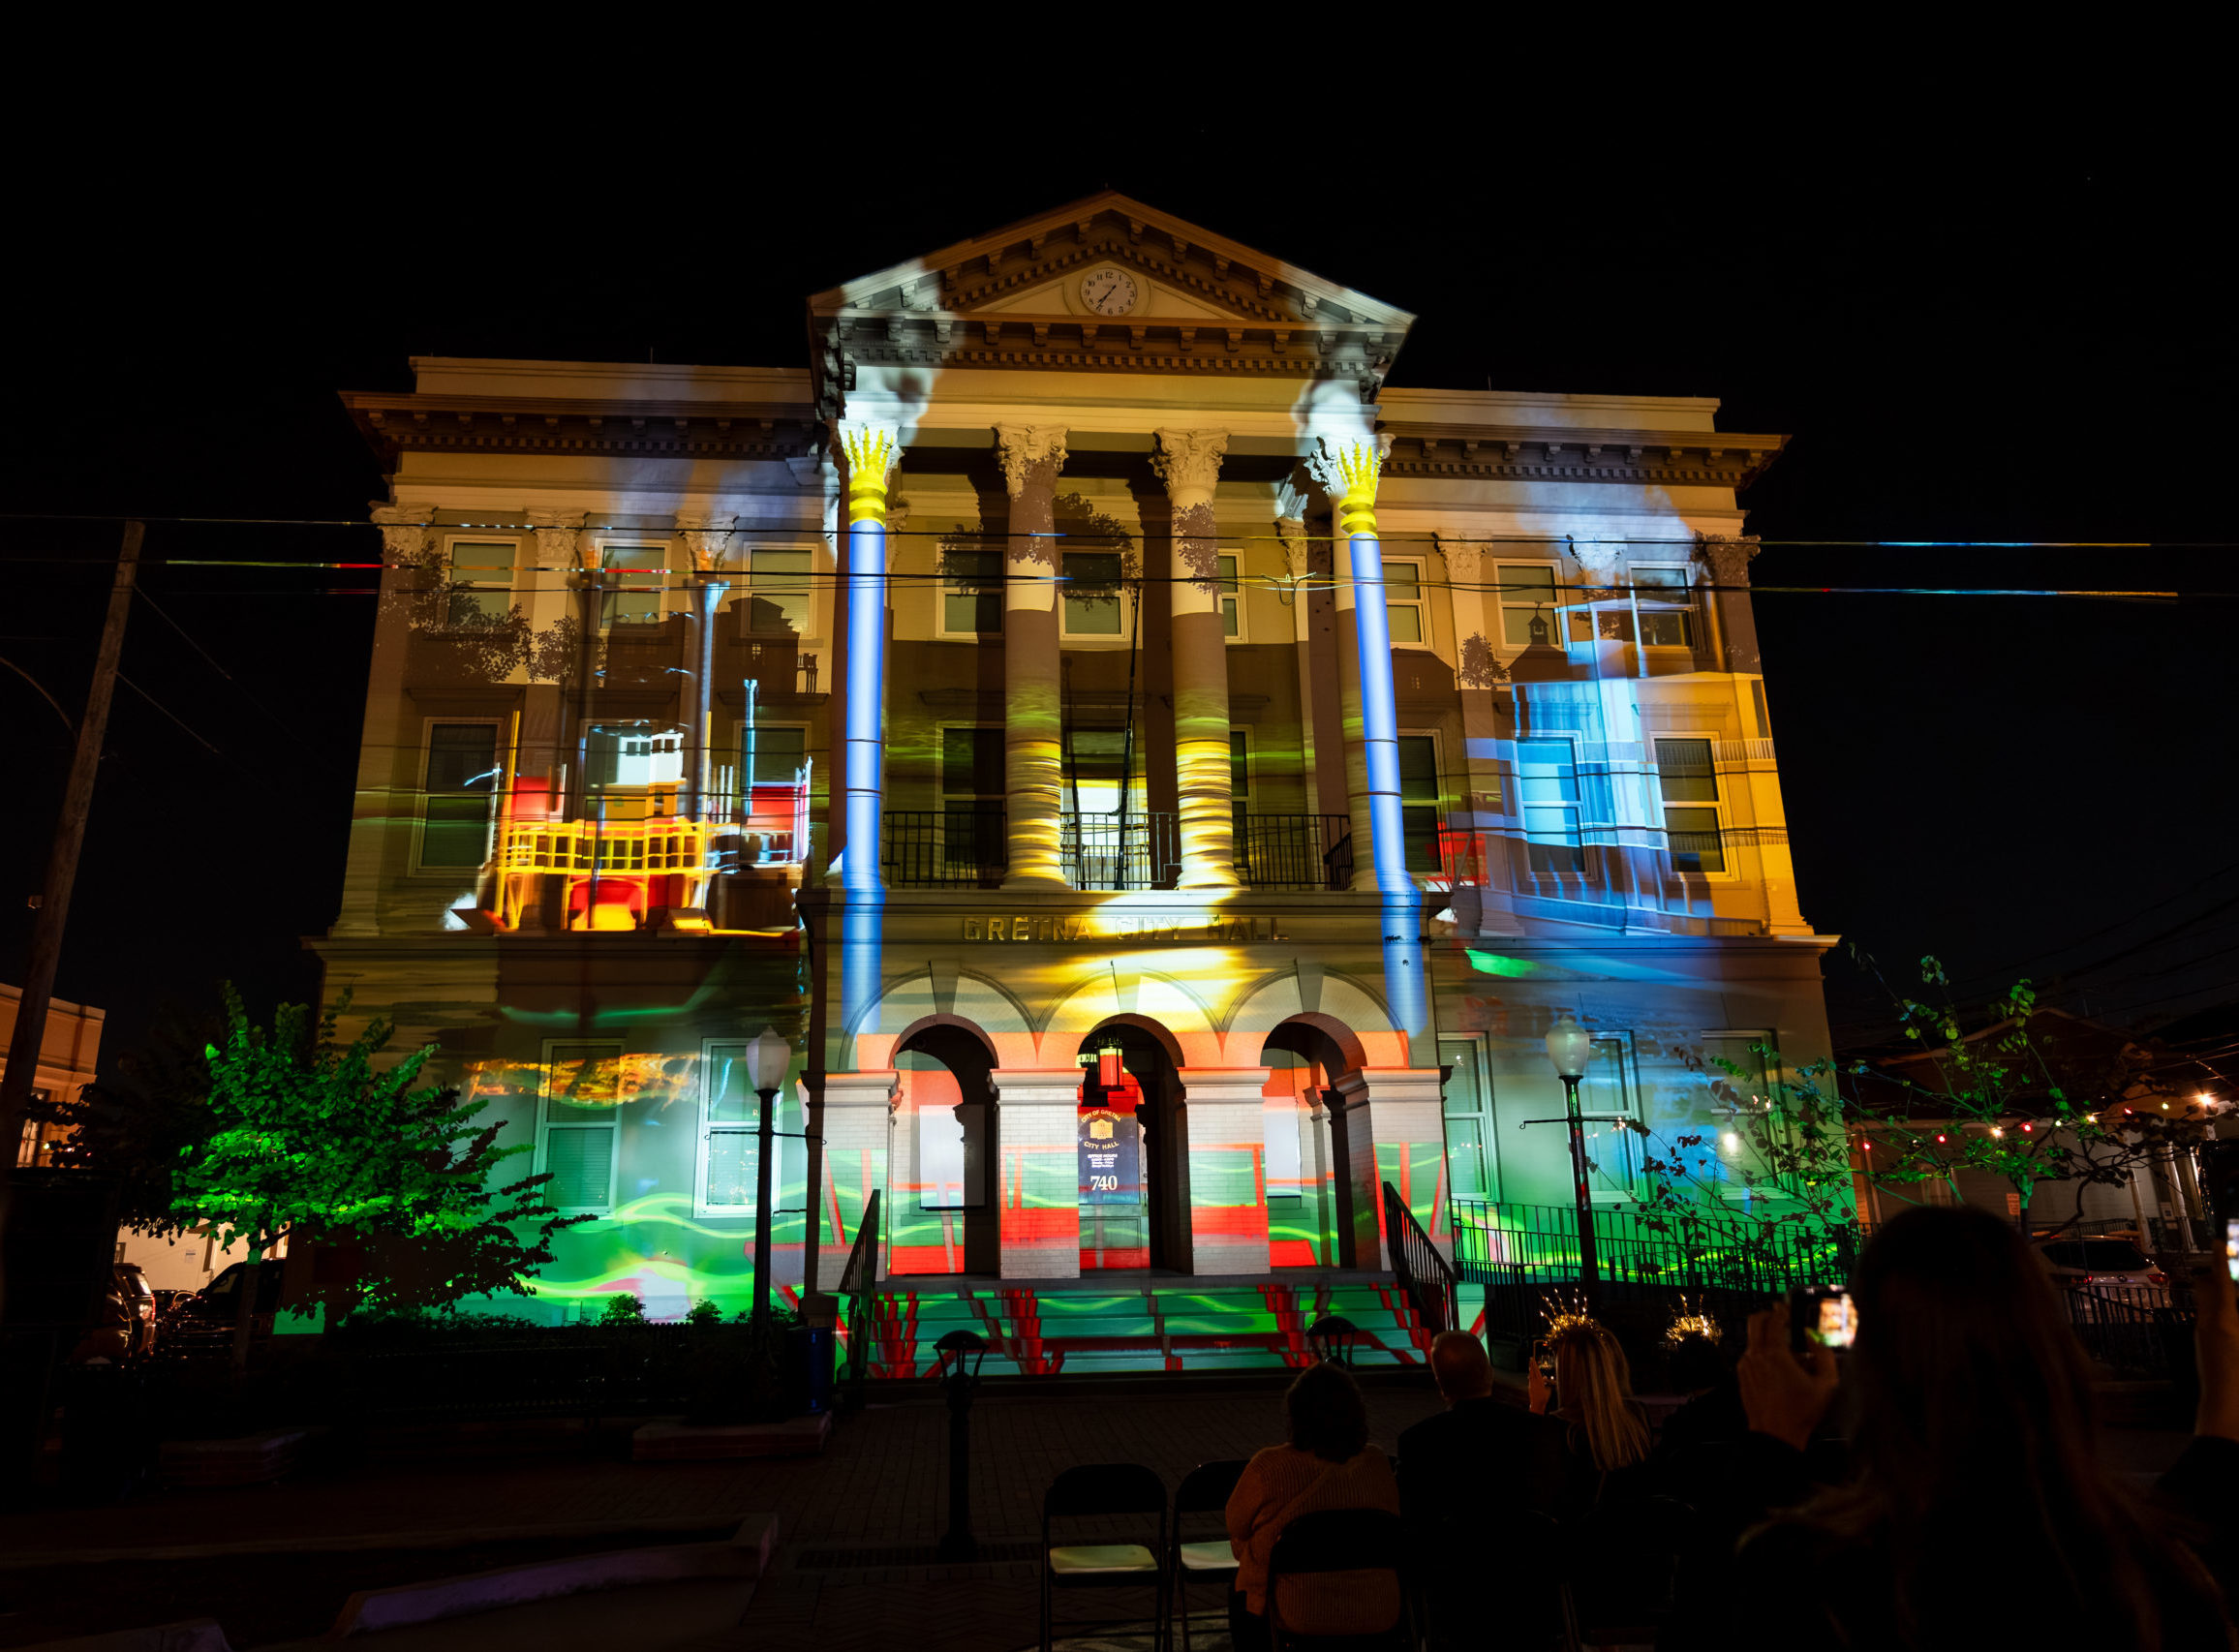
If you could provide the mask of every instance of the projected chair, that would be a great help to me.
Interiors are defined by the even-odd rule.
[[[1406,1587],[1404,1528],[1400,1516],[1379,1510],[1330,1510],[1302,1514],[1280,1528],[1271,1556],[1266,1595],[1267,1622],[1273,1652],[1414,1652],[1417,1637]],[[1321,1633],[1306,1611],[1303,1581],[1317,1575],[1385,1571],[1393,1576],[1396,1606],[1390,1623],[1342,1636]]]
[[[1045,1493],[1041,1533],[1040,1644],[1043,1652],[1052,1648],[1056,1594],[1061,1590],[1124,1587],[1149,1588],[1153,1592],[1154,1643],[1165,1645],[1167,1596],[1167,1497],[1162,1481],[1146,1466],[1128,1463],[1080,1465],[1061,1472]],[[1059,1545],[1055,1542],[1055,1521],[1097,1520],[1109,1524],[1116,1517],[1152,1515],[1154,1545],[1104,1542]]]
[[[1170,1584],[1184,1652],[1190,1647],[1187,1586],[1192,1576],[1206,1577],[1220,1591],[1232,1590],[1239,1565],[1226,1536],[1225,1521],[1220,1536],[1215,1540],[1187,1541],[1183,1533],[1184,1519],[1191,1514],[1222,1514],[1245,1467],[1245,1459],[1222,1459],[1200,1464],[1185,1476],[1174,1495],[1168,1552]]]

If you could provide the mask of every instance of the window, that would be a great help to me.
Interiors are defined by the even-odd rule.
[[[43,1088],[32,1088],[26,1098],[26,1116],[22,1120],[15,1163],[18,1168],[51,1168],[54,1164],[56,1151],[70,1139],[70,1126],[40,1118],[35,1115],[46,1108],[49,1100],[49,1092]]]
[[[748,613],[748,629],[754,634],[809,635],[812,623],[811,552],[803,549],[755,549],[751,552]]]
[[[1218,557],[1219,586],[1219,611],[1222,618],[1224,637],[1230,640],[1244,640],[1244,634],[1240,573],[1241,556],[1223,554]]]
[[[755,785],[794,785],[807,760],[806,728],[796,725],[776,725],[758,724],[741,728],[741,773],[749,773]]]
[[[512,591],[517,545],[511,541],[453,539],[450,543],[450,581],[454,588],[449,599],[447,622],[452,627],[467,628],[489,627],[505,619],[512,605]]]
[[[620,1043],[554,1042],[547,1043],[537,1170],[554,1177],[544,1189],[548,1200],[564,1213],[603,1213],[613,1205],[622,1055]]]
[[[940,625],[941,634],[980,636],[1002,632],[1003,597],[1004,552],[992,550],[950,550],[943,555]]]
[[[1476,1038],[1438,1040],[1440,1061],[1453,1069],[1442,1091],[1451,1195],[1455,1200],[1490,1201],[1497,1197],[1494,1175],[1490,1082],[1483,1040]]]
[[[1062,779],[1066,810],[1081,814],[1116,814],[1120,806],[1120,786],[1130,757],[1127,731],[1123,728],[1097,728],[1074,726],[1065,730]]]
[[[698,1178],[698,1215],[753,1217],[759,1156],[760,1098],[751,1086],[747,1041],[710,1040],[703,1047],[701,1065],[703,1097]],[[790,1198],[806,1188],[806,1153],[797,1087],[789,1082],[778,1092],[773,1127],[776,1153],[772,1168],[773,1215],[786,1208]]]
[[[1773,1047],[1770,1029],[1711,1031],[1702,1034],[1705,1074],[1717,1105],[1745,1111],[1767,1096],[1768,1065],[1764,1053]]]
[[[1428,640],[1429,634],[1424,603],[1421,563],[1387,559],[1383,566],[1384,587],[1391,639],[1395,644],[1410,642],[1421,643]]]
[[[1642,1169],[1642,1139],[1628,1126],[1639,1117],[1630,1032],[1614,1032],[1594,1036],[1589,1065],[1580,1085],[1580,1107],[1588,1128],[1587,1157],[1600,1171],[1593,1189],[1595,1196],[1606,1200],[1623,1197],[1634,1185]]]
[[[1674,871],[1715,874],[1725,871],[1712,744],[1708,739],[1658,738],[1655,745],[1666,829]]]
[[[586,784],[595,794],[643,792],[679,786],[683,782],[685,731],[675,725],[644,721],[594,724],[585,735],[584,773]]]
[[[601,587],[600,625],[603,629],[618,626],[654,625],[661,623],[666,552],[662,544],[608,544],[600,546]]]
[[[1583,874],[1584,857],[1580,827],[1580,788],[1573,744],[1566,740],[1521,740],[1517,745],[1518,779],[1530,870],[1538,875]]]
[[[1692,642],[1692,596],[1688,569],[1683,566],[1634,566],[1630,572],[1640,622],[1640,641],[1646,646],[1690,647]]]
[[[1122,575],[1121,557],[1118,552],[1067,552],[1062,557],[1062,575],[1066,583],[1063,600],[1063,634],[1078,637],[1117,637],[1123,634],[1120,584]]]
[[[1003,728],[965,726],[943,728],[940,782],[943,815],[942,856],[946,867],[963,872],[1004,865],[1005,770]]]
[[[1556,583],[1554,566],[1546,564],[1503,565],[1496,568],[1503,646],[1518,648],[1555,640]],[[1536,637],[1532,629],[1535,620],[1542,627]]]
[[[1430,736],[1398,736],[1397,743],[1402,827],[1406,869],[1412,872],[1438,873],[1442,869],[1438,841],[1440,787],[1435,740]]]
[[[419,858],[422,868],[479,869],[489,857],[491,826],[501,772],[497,756],[498,726],[486,722],[440,722],[429,724],[425,758],[423,822]]]

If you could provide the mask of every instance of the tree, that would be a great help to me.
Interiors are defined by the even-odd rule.
[[[485,1102],[463,1102],[455,1089],[414,1086],[434,1047],[427,1046],[383,1071],[374,1065],[393,1028],[378,1020],[346,1048],[337,1048],[334,1033],[348,995],[314,1023],[308,1005],[279,1005],[269,1033],[252,1026],[229,984],[225,1041],[207,1048],[211,1134],[183,1150],[173,1176],[173,1211],[181,1222],[205,1224],[225,1246],[243,1241],[253,1267],[283,1239],[295,1236],[357,1249],[363,1265],[355,1281],[331,1291],[326,1302],[337,1318],[363,1307],[390,1311],[450,1306],[469,1294],[529,1293],[521,1277],[552,1260],[551,1237],[579,1218],[562,1217],[543,1197],[550,1174],[528,1177],[492,1191],[491,1171],[528,1147],[495,1145],[502,1124],[474,1125]],[[255,1292],[241,1291],[233,1358],[245,1369]]]

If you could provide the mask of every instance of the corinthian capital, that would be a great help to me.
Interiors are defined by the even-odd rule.
[[[711,571],[719,567],[729,541],[736,519],[735,512],[704,513],[679,511],[675,516],[675,523],[691,556],[693,567],[700,571]]]
[[[525,513],[536,538],[537,563],[544,567],[576,566],[580,535],[585,519],[585,512],[534,507]]]
[[[1066,427],[998,424],[994,427],[995,443],[1010,498],[1017,499],[1024,493],[1029,469],[1047,460],[1051,464],[1053,480],[1067,459]]]
[[[1161,428],[1154,433],[1157,446],[1150,458],[1153,469],[1167,489],[1175,511],[1180,512],[1212,503],[1230,434],[1222,429],[1178,430]]]
[[[1758,535],[1698,535],[1694,555],[1710,572],[1712,583],[1723,586],[1746,586],[1749,582],[1748,565],[1761,548]]]
[[[424,557],[428,549],[434,507],[426,505],[405,505],[375,504],[370,508],[370,520],[381,528],[383,543],[383,561],[392,565],[415,562]]]
[[[1484,548],[1481,544],[1457,539],[1443,535],[1434,535],[1434,542],[1445,564],[1451,578],[1474,582],[1479,574]]]
[[[847,514],[850,525],[864,520],[884,525],[890,477],[900,463],[900,426],[892,421],[840,420],[834,426],[835,439],[847,463]]]
[[[1308,471],[1336,504],[1340,518],[1339,533],[1346,535],[1375,534],[1374,508],[1381,467],[1391,449],[1393,439],[1389,434],[1377,433],[1368,436],[1346,438],[1319,437],[1316,450],[1304,459]]]

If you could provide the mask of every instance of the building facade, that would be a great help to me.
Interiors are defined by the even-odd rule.
[[[796,1039],[801,1067],[779,1104],[776,1219],[782,1281],[830,1290],[877,1194],[882,1276],[1063,1286],[1127,1275],[1273,1280],[1292,1270],[1386,1267],[1385,1183],[1430,1235],[1573,1197],[1562,1091],[1541,1048],[1552,1015],[1574,1012],[1596,1037],[1585,1091],[1595,1200],[1620,1207],[1689,1139],[1707,1200],[1779,1200],[1720,1128],[1768,1068],[1826,1055],[1817,936],[1798,911],[1752,612],[1739,493],[1784,440],[1718,431],[1712,401],[1388,387],[1413,316],[1124,198],[1105,194],[814,295],[805,367],[749,368],[418,359],[414,393],[345,398],[389,470],[383,587],[343,910],[319,947],[329,978],[489,1103],[585,1223],[538,1283],[539,1311],[563,1318],[621,1289],[670,1314],[697,1297],[744,1306],[751,1246],[755,1109],[741,1050],[767,1024]]]

